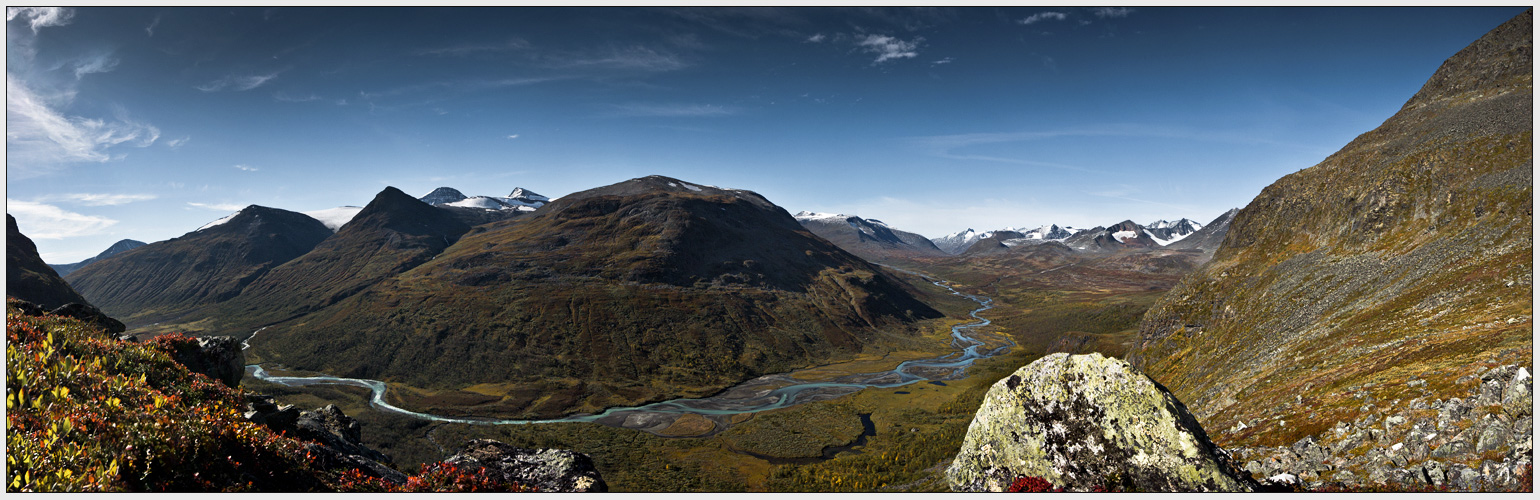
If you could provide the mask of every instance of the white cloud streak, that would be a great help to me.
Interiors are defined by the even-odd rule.
[[[685,104],[677,103],[667,104],[645,103],[629,103],[631,104],[618,105],[616,115],[634,117],[706,117],[727,116],[736,114],[740,111],[736,108],[710,104]]]
[[[530,43],[522,39],[514,38],[502,43],[467,43],[443,47],[416,50],[410,53],[414,55],[425,55],[461,57],[481,53],[491,53],[521,51],[531,48]]]
[[[63,26],[69,24],[73,17],[74,13],[73,9],[60,7],[7,7],[7,22],[20,18],[27,22],[34,34],[44,27],[57,26]]]
[[[661,72],[681,69],[689,66],[676,55],[671,53],[640,46],[631,46],[620,48],[612,48],[597,54],[573,56],[553,60],[552,64],[557,67]]]
[[[110,54],[105,52],[92,55],[76,61],[72,63],[74,76],[77,80],[88,74],[109,72],[113,70],[117,67],[119,60]]]
[[[1124,7],[1098,7],[1093,9],[1093,13],[1098,17],[1105,18],[1119,18],[1128,17],[1135,9]]]
[[[157,27],[161,20],[162,16],[159,14],[157,14],[150,24],[145,28],[148,37],[153,37],[154,33],[154,29]]]
[[[246,207],[243,205],[224,203],[209,203],[187,202],[187,204],[193,207],[225,212],[231,212],[240,210]]]
[[[7,212],[16,218],[19,226],[25,226],[25,234],[32,239],[59,239],[82,236],[88,236],[100,233],[119,221],[104,217],[88,215],[67,211],[55,206],[39,203],[16,200],[7,198]]]
[[[67,202],[87,206],[117,206],[139,201],[146,201],[156,199],[157,195],[149,194],[114,194],[92,193],[72,193],[66,194],[47,195],[37,198],[35,202]]]
[[[205,92],[213,92],[225,90],[238,91],[248,91],[259,87],[276,78],[283,71],[279,71],[268,74],[250,75],[245,76],[229,75],[202,85],[194,86],[199,90]]]
[[[119,110],[113,121],[65,115],[56,108],[66,105],[73,96],[73,92],[50,96],[39,94],[18,78],[7,74],[7,157],[14,174],[27,177],[43,174],[58,168],[60,164],[75,162],[104,162],[117,158],[107,152],[108,148],[122,144],[143,147],[153,144],[160,134],[156,127],[128,119],[126,112]]]
[[[242,164],[238,164],[233,166],[233,168],[244,171],[251,172],[259,171],[258,168]]]
[[[1046,11],[1034,14],[1026,18],[1020,20],[1018,24],[1029,25],[1042,21],[1049,20],[1055,20],[1062,21],[1068,18],[1068,14],[1063,12]]]
[[[184,136],[184,137],[175,139],[171,139],[165,142],[166,146],[172,149],[178,148],[190,141],[190,136]]]
[[[889,60],[918,57],[917,48],[924,38],[916,38],[912,41],[907,42],[892,36],[869,34],[858,38],[857,45],[868,52],[878,54],[874,64],[879,64]]]

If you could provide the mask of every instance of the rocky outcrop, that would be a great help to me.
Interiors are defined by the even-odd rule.
[[[127,329],[122,322],[108,316],[99,309],[89,304],[77,303],[68,303],[53,310],[52,314],[71,317],[96,326],[110,334],[123,333]]]
[[[69,303],[87,303],[86,299],[73,288],[42,260],[33,241],[20,231],[16,221],[11,215],[7,213],[6,259],[6,295],[37,304],[44,308],[53,309]]]
[[[566,450],[544,449],[539,450],[520,448],[489,439],[470,440],[457,454],[444,461],[464,468],[481,468],[498,475],[505,481],[534,487],[543,492],[607,492],[607,486],[587,455]]]
[[[1068,491],[1115,490],[1150,491],[1252,491],[1257,485],[1237,475],[1224,452],[1215,446],[1183,404],[1164,388],[1123,361],[1098,354],[1070,355],[1061,353],[1045,356],[993,385],[964,437],[963,448],[945,474],[953,491],[1004,491],[1017,477],[1038,477]]]
[[[200,373],[219,381],[232,388],[238,388],[245,371],[245,358],[240,341],[232,337],[203,337],[197,339],[196,348],[190,344],[177,348],[171,355],[173,359],[195,373]]]
[[[41,316],[45,314],[53,314],[73,318],[95,326],[110,334],[117,334],[125,331],[125,326],[121,322],[109,317],[93,306],[80,303],[69,303],[58,307],[51,311],[46,310],[40,305],[20,299],[15,299],[13,304],[21,314],[31,316]]]
[[[1231,451],[1239,464],[1260,481],[1312,490],[1327,488],[1419,491],[1430,490],[1476,491],[1527,491],[1531,487],[1519,478],[1533,466],[1532,376],[1528,368],[1504,364],[1456,383],[1472,386],[1465,397],[1429,400],[1422,398],[1387,402],[1365,397],[1360,418],[1352,422],[1338,422],[1323,432],[1302,438],[1290,446],[1240,448]],[[1238,431],[1270,422],[1237,423]],[[1413,380],[1410,387],[1426,386],[1426,380]]]
[[[391,462],[388,456],[362,445],[360,424],[333,405],[309,411],[300,411],[292,405],[278,405],[273,402],[272,397],[263,395],[247,395],[247,410],[244,414],[246,419],[300,440],[313,441],[306,447],[328,468],[340,467],[357,469],[371,476],[398,484],[406,483],[408,476],[387,465]]]

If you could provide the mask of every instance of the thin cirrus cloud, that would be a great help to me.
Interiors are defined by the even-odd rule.
[[[274,73],[242,76],[234,75],[229,75],[202,85],[196,85],[195,88],[204,92],[213,92],[226,90],[235,91],[247,91],[257,88],[278,77],[281,71]]]
[[[512,38],[505,42],[495,43],[464,43],[448,46],[420,49],[410,52],[414,55],[424,55],[462,57],[476,54],[520,51],[531,48],[530,43],[520,38]]]
[[[188,205],[193,207],[211,210],[226,212],[237,211],[246,207],[243,205],[224,203],[209,203],[187,202]]]
[[[255,172],[260,170],[256,167],[254,167],[242,164],[238,164],[233,166],[233,168],[243,171],[250,172]]]
[[[1121,18],[1129,16],[1135,9],[1124,7],[1098,7],[1093,9],[1093,14],[1102,18]]]
[[[52,205],[11,199],[7,198],[7,212],[16,218],[19,226],[25,227],[26,234],[33,239],[60,239],[98,234],[119,221],[108,218],[82,214],[68,211]]]
[[[117,194],[95,193],[71,193],[50,195],[38,198],[36,202],[65,202],[87,206],[112,206],[123,205],[134,202],[152,200],[158,197],[152,194]]]
[[[678,70],[690,66],[678,56],[679,55],[642,46],[631,46],[627,47],[614,47],[593,53],[557,56],[550,59],[549,63],[554,66],[563,68],[625,70],[657,72]]]
[[[1020,20],[1018,24],[1027,25],[1031,25],[1041,21],[1052,20],[1062,21],[1068,18],[1068,14],[1063,12],[1049,11],[1045,11],[1034,14],[1026,18]]]
[[[88,74],[109,72],[115,69],[119,63],[119,59],[115,58],[109,53],[99,53],[83,58],[72,63],[73,73],[77,80]]]
[[[126,112],[119,109],[114,119],[108,120],[64,115],[58,108],[65,106],[73,97],[73,91],[52,95],[39,94],[20,78],[7,74],[7,155],[13,173],[21,177],[29,177],[48,173],[59,168],[62,164],[78,162],[105,162],[121,157],[109,153],[109,148],[123,144],[145,148],[154,143],[160,135],[159,129],[151,125],[129,119]]]
[[[891,60],[917,57],[919,44],[925,39],[918,37],[911,41],[905,41],[892,36],[869,34],[857,38],[857,45],[867,52],[878,54],[873,64],[878,64]]]
[[[661,103],[630,103],[616,106],[614,115],[630,117],[713,117],[734,115],[739,113],[738,108],[709,104]]]

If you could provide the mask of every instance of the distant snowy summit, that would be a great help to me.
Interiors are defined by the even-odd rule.
[[[440,205],[467,208],[475,208],[487,210],[498,210],[533,211],[549,202],[549,198],[517,186],[507,197],[483,196],[472,196],[468,197],[458,190],[447,187],[439,187],[418,199],[435,207]]]
[[[1144,225],[1127,221],[1108,227],[1100,227],[1085,229],[1050,224],[1031,229],[1010,227],[989,231],[976,231],[972,228],[930,240],[940,249],[950,254],[961,254],[980,241],[993,238],[1008,247],[1039,244],[1049,242],[1061,242],[1077,250],[1105,249],[1111,246],[1154,246],[1163,247],[1181,240],[1201,230],[1205,225],[1184,218],[1176,221],[1160,220]]]
[[[978,232],[971,228],[930,240],[940,249],[950,254],[961,254],[980,240],[1001,236],[1002,243],[1008,246],[1041,243],[1051,241],[1063,241],[1080,230],[1072,227],[1050,224],[1031,229],[1009,227],[991,231]]]

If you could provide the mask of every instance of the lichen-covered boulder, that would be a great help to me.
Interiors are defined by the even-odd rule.
[[[600,476],[591,459],[586,455],[567,450],[551,449],[525,449],[488,439],[470,440],[457,454],[443,461],[464,468],[484,468],[500,476],[506,481],[534,487],[543,492],[607,492],[607,485]]]
[[[1039,477],[1069,491],[1089,491],[1099,488],[1145,491],[1255,491],[1259,486],[1246,475],[1237,474],[1229,461],[1209,439],[1185,406],[1164,388],[1123,361],[1098,354],[1070,355],[1061,353],[1046,356],[996,383],[988,392],[965,437],[962,449],[946,473],[952,491],[1003,491],[1018,477]]]

